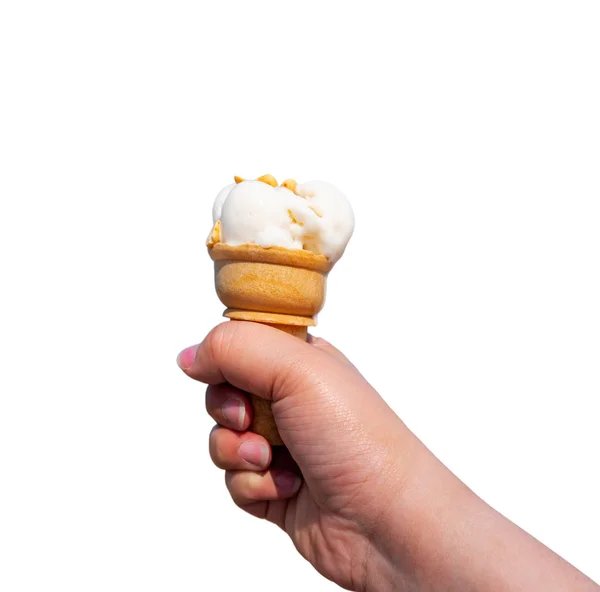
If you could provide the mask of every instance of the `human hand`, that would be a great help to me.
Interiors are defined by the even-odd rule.
[[[218,424],[210,435],[210,453],[215,464],[226,471],[226,482],[234,501],[247,512],[275,523],[289,534],[298,550],[325,576],[347,588],[358,589],[372,567],[372,537],[385,519],[384,512],[393,496],[397,496],[402,475],[397,451],[412,446],[402,423],[345,357],[325,340],[312,338],[308,344],[270,327],[242,322],[227,322],[213,330],[196,351],[179,356],[183,367],[194,361],[186,372],[193,378],[209,383],[206,396],[207,410]],[[275,454],[264,438],[246,430],[251,423],[252,409],[245,391],[273,400],[273,413],[286,449],[275,448]]]
[[[206,399],[207,411],[217,422],[208,442],[214,464],[226,471],[226,484],[235,503],[247,512],[273,522],[285,530],[300,553],[323,575],[350,590],[476,589],[483,590],[508,589],[516,577],[521,585],[531,571],[528,555],[548,568],[552,584],[543,589],[551,590],[565,578],[573,590],[595,586],[588,579],[486,505],[443,466],[407,428],[342,353],[323,340],[312,338],[306,343],[273,328],[253,323],[234,321],[217,326],[200,345],[185,349],[178,357],[179,364],[190,377],[208,384]],[[253,414],[246,392],[271,400],[274,417],[286,448],[271,448],[263,437],[247,431]],[[580,582],[586,587],[573,588]]]

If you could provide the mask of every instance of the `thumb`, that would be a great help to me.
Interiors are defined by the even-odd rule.
[[[188,348],[179,354],[178,363],[182,370],[193,379],[209,384],[229,383],[238,388],[268,400],[276,401],[293,394],[298,390],[306,391],[312,379],[316,379],[315,368],[322,372],[329,373],[328,364],[348,363],[341,353],[324,341],[312,337],[310,344],[271,327],[255,323],[240,321],[229,321],[216,326],[199,345]]]
[[[273,402],[273,412],[282,438],[291,450],[326,442],[338,447],[344,442],[374,442],[390,438],[387,428],[397,430],[399,420],[378,394],[341,354],[332,355],[333,347],[317,347],[271,327],[259,324],[240,321],[228,321],[214,328],[200,345],[189,348],[180,354],[179,364],[189,377],[210,384],[227,382],[240,389]]]

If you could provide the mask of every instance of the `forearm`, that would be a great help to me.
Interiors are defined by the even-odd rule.
[[[415,473],[382,526],[377,544],[385,560],[388,582],[396,580],[399,586],[381,586],[375,589],[467,591],[542,590],[596,591],[600,588],[570,564],[487,505],[463,484],[428,451],[424,448]]]

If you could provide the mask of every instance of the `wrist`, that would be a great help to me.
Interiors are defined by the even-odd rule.
[[[485,522],[487,512],[494,512],[470,490],[435,457],[412,433],[412,442],[404,448],[403,458],[391,473],[389,480],[387,502],[371,538],[374,548],[372,565],[379,571],[379,577],[368,581],[379,581],[379,586],[365,589],[376,591],[403,589],[453,589],[466,590],[470,589],[469,583],[462,579],[459,566],[461,548],[464,544],[460,537],[468,536],[468,524],[474,520]],[[467,572],[471,568],[467,561],[464,567]],[[455,587],[449,586],[450,580],[455,580]]]
[[[412,449],[413,469],[404,474],[404,483],[390,503],[371,539],[373,546],[371,579],[365,579],[374,586],[365,586],[366,591],[411,590],[483,591],[500,589],[597,590],[596,585],[553,552],[489,506],[456,477],[429,451],[420,443]]]

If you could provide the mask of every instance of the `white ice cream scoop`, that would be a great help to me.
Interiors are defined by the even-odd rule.
[[[324,255],[333,263],[341,257],[354,229],[354,217],[352,209],[345,195],[331,184],[321,181],[316,181],[300,184],[290,181],[279,187],[270,175],[257,180],[241,180],[222,189],[216,197],[213,208],[213,223],[220,222],[220,241],[229,245],[255,244],[265,248],[274,247],[309,251],[318,255]]]

